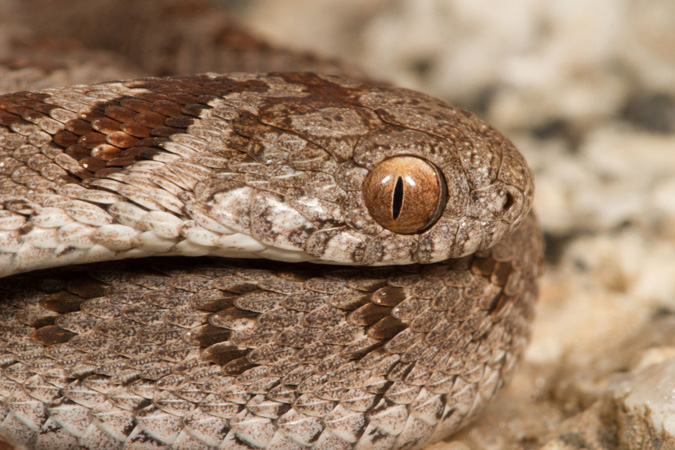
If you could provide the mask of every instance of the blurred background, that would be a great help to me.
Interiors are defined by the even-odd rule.
[[[675,355],[675,109],[675,3],[671,0],[614,0],[547,2],[532,0],[495,1],[487,0],[262,0],[251,2],[221,2],[252,30],[278,44],[336,57],[365,70],[371,77],[425,92],[471,110],[489,121],[514,141],[533,167],[537,183],[535,207],[545,232],[547,243],[547,265],[531,344],[523,368],[510,387],[476,425],[434,448],[652,448],[627,432],[636,416],[625,415],[616,385],[625,376],[639,385],[639,372],[649,366],[666,363]],[[653,432],[663,442],[673,438],[655,422]],[[650,411],[631,404],[640,420]],[[671,414],[675,402],[667,397]]]

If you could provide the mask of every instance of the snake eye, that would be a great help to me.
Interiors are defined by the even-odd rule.
[[[442,213],[446,203],[447,188],[444,177],[438,168],[429,162],[421,158],[412,156],[397,156],[383,161],[368,174],[363,184],[363,193],[366,206],[372,217],[383,227],[395,233],[402,234],[411,234],[420,233],[435,223]]]

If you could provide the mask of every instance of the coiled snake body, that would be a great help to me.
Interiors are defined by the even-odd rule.
[[[14,275],[0,281],[0,432],[8,441],[39,449],[92,448],[232,448],[417,448],[441,438],[468,422],[508,379],[527,341],[541,257],[541,238],[530,210],[533,188],[531,173],[519,152],[493,128],[467,112],[415,92],[308,73],[209,75],[146,79],[0,96],[0,273],[5,276],[45,268],[43,272]],[[55,268],[86,261],[94,264]],[[191,260],[170,255],[203,256]],[[157,255],[165,258],[128,259]]]

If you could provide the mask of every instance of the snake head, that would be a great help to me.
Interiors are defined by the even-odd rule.
[[[286,260],[308,260],[327,263],[373,265],[428,263],[464,256],[492,246],[518,227],[530,210],[534,189],[532,173],[514,145],[494,128],[471,113],[418,92],[382,86],[373,86],[334,76],[322,76],[306,73],[257,75],[236,75],[241,82],[262,82],[257,92],[252,90],[231,91],[211,104],[214,116],[227,118],[221,137],[223,168],[198,187],[208,215],[219,223],[260,243],[256,255]]]

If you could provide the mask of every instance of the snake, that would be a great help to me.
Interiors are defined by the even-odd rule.
[[[534,190],[533,173],[512,142],[476,115],[416,91],[334,75],[309,72],[214,73],[117,81],[11,93],[0,96],[0,276],[0,389],[0,448],[61,449],[414,449],[442,439],[471,422],[512,376],[528,342],[542,260],[542,236],[531,208]]]

